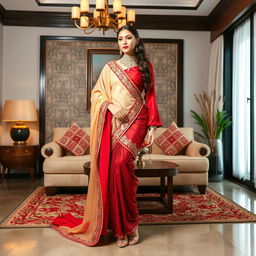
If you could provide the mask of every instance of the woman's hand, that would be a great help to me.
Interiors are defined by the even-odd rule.
[[[150,147],[154,142],[155,136],[154,132],[155,134],[155,131],[156,127],[154,126],[152,127],[151,127],[148,133],[147,141],[148,141],[147,147]]]
[[[125,111],[121,108],[117,106],[113,105],[115,104],[110,104],[108,107],[108,108],[113,115],[123,123],[125,123],[129,121],[128,116]]]

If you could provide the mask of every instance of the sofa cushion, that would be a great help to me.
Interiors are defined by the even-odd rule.
[[[62,137],[69,128],[70,127],[55,127],[53,130],[53,141],[57,141],[55,140],[58,139]],[[83,127],[82,129],[90,136],[90,127]],[[181,127],[180,129],[182,129]]]
[[[190,140],[193,141],[194,139],[194,135],[193,128],[189,127],[179,127],[179,128],[184,135]],[[165,152],[160,148],[158,144],[154,142],[152,146],[151,147],[151,152],[157,154],[165,154]],[[155,134],[155,138],[156,138],[162,134],[167,128],[160,127],[156,129]],[[179,154],[181,154],[180,152]]]
[[[67,156],[57,157],[53,159],[49,158],[44,160],[43,167],[43,169],[44,173],[53,174],[84,174],[84,169],[83,167],[85,163],[90,161],[90,155],[85,155],[81,156]]]
[[[209,167],[209,163],[208,158],[204,157],[194,157],[182,155],[178,155],[172,156],[161,154],[147,154],[143,155],[143,160],[148,160],[152,161],[157,160],[162,160],[166,161],[173,162],[179,165],[179,173],[203,173],[208,172]]]
[[[57,139],[56,142],[57,143],[63,147],[65,149],[71,153],[77,156],[80,156],[84,154],[89,145],[90,138],[88,134],[75,123],[74,122],[71,126],[60,139]]]
[[[175,155],[179,153],[182,150],[189,144],[191,143],[191,139],[190,141],[181,131],[177,126],[175,122],[172,122],[169,128],[167,129],[161,134],[157,137],[155,141],[161,148],[166,154],[171,155]]]

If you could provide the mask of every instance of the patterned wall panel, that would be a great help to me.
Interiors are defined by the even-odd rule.
[[[76,40],[72,41],[58,40],[45,40],[45,84],[43,87],[45,95],[44,97],[45,115],[44,120],[45,138],[45,142],[49,142],[52,139],[53,127],[69,127],[73,122],[77,122],[80,127],[90,126],[90,114],[86,109],[86,85],[87,63],[87,49],[117,48],[116,42],[90,41],[83,40],[83,41]],[[164,127],[169,126],[172,121],[177,119],[177,106],[178,96],[177,94],[179,85],[178,84],[178,43],[152,43],[146,42],[145,45],[148,57],[154,66],[155,72],[157,96],[157,100],[160,114]],[[42,99],[40,94],[40,101]]]
[[[177,93],[178,82],[177,63],[177,59],[178,49],[177,44],[165,44],[149,43],[145,45],[146,51],[150,60],[153,64],[155,72],[155,76],[157,97],[157,101],[160,115],[163,127],[169,127],[172,121],[177,120],[177,100],[178,102]]]

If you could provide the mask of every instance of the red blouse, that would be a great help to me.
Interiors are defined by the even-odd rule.
[[[151,78],[152,82],[150,88],[146,91],[145,96],[145,103],[148,110],[149,121],[148,122],[148,126],[158,126],[158,127],[162,125],[159,114],[156,99],[155,78],[154,74],[154,70],[152,65],[150,62],[151,74]],[[143,85],[141,72],[138,70],[138,66],[137,66],[125,70],[125,72],[130,78],[141,92],[143,91]]]

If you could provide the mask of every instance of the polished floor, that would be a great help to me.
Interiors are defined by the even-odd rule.
[[[164,225],[140,226],[140,243],[134,246],[129,246],[123,249],[117,248],[114,239],[110,236],[103,241],[101,246],[93,247],[87,247],[77,243],[68,240],[62,237],[55,231],[49,228],[0,229],[0,256],[81,256],[88,255],[92,256],[101,255],[107,256],[118,255],[148,256],[154,255],[163,256],[167,255],[176,256],[199,256],[203,255],[212,256],[256,256],[256,224],[248,224],[222,224]],[[34,182],[24,178],[22,179],[11,179],[0,182],[0,221],[4,218],[39,185],[43,183],[41,179]],[[210,187],[229,198],[240,205],[256,214],[256,194],[228,181],[217,183],[213,183],[209,184]]]

